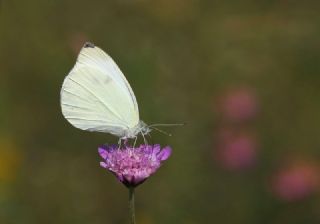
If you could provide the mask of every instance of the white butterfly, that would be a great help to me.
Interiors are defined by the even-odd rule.
[[[152,130],[144,122],[140,120],[138,106],[136,99],[131,87],[123,74],[112,58],[99,48],[90,43],[86,43],[81,50],[78,56],[76,64],[64,80],[61,91],[61,106],[64,117],[75,127],[83,130],[109,133],[117,136],[121,139],[134,138],[140,133],[144,136]]]

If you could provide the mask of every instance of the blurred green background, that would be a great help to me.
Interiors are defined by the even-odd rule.
[[[75,63],[76,57],[83,43],[89,40],[110,54],[125,74],[135,93],[140,107],[140,116],[147,124],[186,122],[184,127],[165,129],[174,135],[169,137],[156,132],[152,133],[153,141],[172,146],[173,154],[160,170],[136,190],[137,224],[183,223],[268,224],[307,224],[320,223],[319,173],[320,155],[320,13],[320,3],[316,1],[261,0],[257,1],[165,0],[74,1],[68,0],[1,0],[0,59],[0,224],[60,224],[75,223],[79,224],[128,223],[127,206],[127,191],[110,173],[99,167],[98,146],[106,142],[115,143],[117,138],[106,134],[85,132],[72,127],[62,116],[59,103],[60,91],[63,80]]]

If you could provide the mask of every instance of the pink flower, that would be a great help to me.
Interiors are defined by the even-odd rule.
[[[98,150],[100,155],[104,161],[99,163],[102,167],[112,172],[117,178],[121,182],[128,187],[135,187],[140,184],[144,182],[147,178],[156,172],[160,167],[162,163],[170,157],[171,153],[171,148],[167,146],[161,150],[160,145],[141,145],[135,148],[127,146],[119,149],[118,146],[101,146]]]
[[[225,168],[231,170],[242,170],[250,168],[255,165],[256,161],[257,153],[257,146],[256,139],[251,135],[244,133],[237,134],[230,132],[232,131],[225,130],[220,137],[218,145],[218,158],[221,165]]]
[[[233,89],[228,91],[224,96],[222,96],[219,106],[219,107],[221,111],[221,115],[226,119],[237,122],[246,120],[254,118],[258,110],[258,108],[256,96],[253,91],[247,88],[236,88],[238,89]]]
[[[294,163],[287,165],[283,167],[276,173],[272,179],[272,190],[275,196],[282,200],[290,202],[300,200],[314,193],[319,185],[319,172],[318,167],[312,164],[303,162],[304,163]]]
[[[74,53],[76,55],[78,54],[80,50],[83,46],[88,40],[88,36],[84,33],[80,32],[75,32],[70,34],[68,43],[70,48],[71,48],[73,54]]]

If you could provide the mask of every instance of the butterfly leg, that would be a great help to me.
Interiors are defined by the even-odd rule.
[[[151,133],[146,134],[149,136],[151,143],[152,146],[154,143],[151,135],[149,134]]]
[[[119,138],[118,143],[118,151],[121,147],[121,142],[122,144],[121,138]]]
[[[141,130],[140,134],[141,133],[144,140],[145,145],[149,144],[148,143],[145,137],[145,136]]]
[[[133,148],[135,148],[135,147],[137,140],[138,137],[136,135],[134,142]]]

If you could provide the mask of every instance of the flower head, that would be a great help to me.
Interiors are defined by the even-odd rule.
[[[275,196],[284,201],[291,202],[301,200],[311,195],[318,189],[320,181],[318,173],[319,173],[319,167],[311,162],[309,161],[307,162],[291,162],[291,164],[288,164],[283,167],[273,176],[271,184],[272,190]]]
[[[239,133],[233,131],[229,129],[221,130],[218,140],[217,149],[217,158],[222,167],[231,171],[242,171],[247,170],[253,168],[256,164],[258,155],[258,145],[257,140],[254,135],[245,132]]]
[[[115,174],[118,180],[128,187],[134,187],[142,183],[160,167],[163,161],[167,160],[171,154],[171,148],[167,146],[161,150],[161,146],[157,144],[155,145],[141,145],[135,148],[127,146],[119,149],[117,145],[109,146],[105,145],[98,148],[100,156],[105,160],[99,164],[114,174]]]
[[[220,103],[218,107],[219,107],[224,118],[230,121],[238,122],[247,121],[255,117],[257,113],[258,109],[258,101],[256,96],[255,93],[248,88],[243,87],[243,88],[240,87],[235,89],[231,89],[224,94],[220,100]]]

